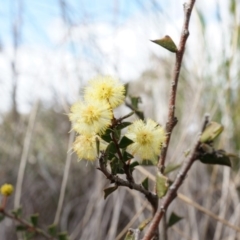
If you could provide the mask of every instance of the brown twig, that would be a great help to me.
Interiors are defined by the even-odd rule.
[[[166,125],[166,129],[167,135],[164,147],[162,149],[158,164],[158,168],[161,173],[164,173],[165,165],[165,161],[169,144],[170,142],[171,136],[173,129],[177,123],[177,119],[175,116],[175,106],[177,89],[180,71],[186,43],[187,40],[189,35],[189,22],[191,14],[195,1],[196,0],[190,0],[190,2],[184,4],[184,22],[182,31],[179,45],[178,50],[176,53],[176,58],[174,70],[174,74],[171,88],[170,93],[169,106],[168,119]]]
[[[0,209],[0,213],[9,218],[15,221],[16,221],[25,227],[26,227],[26,231],[32,232],[36,232],[35,233],[43,236],[47,239],[49,240],[53,240],[58,239],[51,236],[43,230],[32,225],[32,224],[25,220],[14,215],[9,213],[3,209]]]
[[[104,161],[103,156],[100,156],[99,161],[99,167],[98,169],[103,172],[103,173],[106,177],[108,179],[112,182],[110,183],[114,183],[118,186],[122,186],[130,188],[140,192],[145,195],[145,196],[151,205],[154,213],[157,211],[158,202],[158,198],[157,195],[147,190],[140,184],[135,184],[137,183],[127,181],[122,179],[116,175],[111,174],[108,170]]]
[[[159,224],[167,209],[170,204],[177,196],[177,191],[182,184],[188,172],[195,160],[197,160],[199,156],[199,149],[201,144],[202,143],[198,140],[197,144],[196,144],[192,153],[190,157],[185,163],[185,164],[182,169],[177,176],[174,182],[171,186],[159,209],[156,213],[151,223],[151,224],[144,237],[143,240],[151,240],[151,239]],[[202,129],[202,133],[203,132],[209,120],[207,115],[205,119]]]

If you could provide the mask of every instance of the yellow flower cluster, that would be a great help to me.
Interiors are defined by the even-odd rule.
[[[4,196],[10,196],[12,193],[14,189],[12,185],[10,184],[3,184],[0,189],[1,194]]]
[[[145,124],[142,120],[137,120],[130,125],[126,134],[126,136],[134,142],[130,145],[129,145],[127,149],[132,155],[136,155],[143,159],[147,159],[152,160],[155,162],[156,158],[160,152],[162,146],[166,138],[165,133],[163,128],[151,119],[148,119]]]
[[[113,109],[123,103],[125,96],[125,89],[123,85],[116,80],[110,77],[98,77],[89,81],[89,85],[85,88],[84,101],[80,101],[74,104],[71,108],[69,116],[70,120],[73,124],[73,129],[81,136],[77,136],[76,140],[73,145],[73,149],[77,154],[80,159],[95,160],[97,156],[96,142],[96,138],[98,138],[100,142],[100,150],[104,150],[107,146],[105,142],[99,138],[98,134],[103,134],[110,125],[113,118]]]

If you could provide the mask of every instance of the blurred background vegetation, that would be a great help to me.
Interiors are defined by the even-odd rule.
[[[7,182],[16,186],[20,162],[26,160],[21,199],[24,218],[35,212],[40,212],[40,225],[45,227],[54,221],[58,204],[64,171],[68,176],[62,212],[59,222],[59,230],[68,232],[71,239],[123,239],[122,231],[132,219],[132,227],[137,227],[139,223],[150,216],[149,206],[145,204],[144,197],[127,189],[120,189],[104,200],[102,191],[108,184],[104,176],[96,169],[96,163],[79,162],[69,147],[72,140],[69,132],[71,128],[67,115],[70,105],[80,97],[85,84],[88,79],[99,74],[110,74],[119,78],[125,83],[130,82],[129,95],[141,96],[142,102],[141,107],[147,117],[151,117],[163,125],[166,121],[169,90],[173,70],[174,54],[170,53],[149,41],[169,34],[178,44],[183,20],[182,1],[153,1],[136,0],[130,2],[118,0],[101,2],[77,0],[41,1],[13,0],[4,3],[0,11],[1,19],[0,52],[0,84],[1,88],[0,127],[0,184]],[[217,146],[239,156],[240,142],[240,5],[238,0],[221,1],[197,1],[190,24],[190,33],[180,78],[176,109],[179,122],[174,132],[166,161],[175,163],[184,161],[184,151],[191,149],[199,131],[204,114],[209,113],[212,119],[223,124],[225,128]],[[233,159],[232,168],[195,163],[183,185],[179,191],[235,226],[240,226],[240,182],[239,159]],[[185,203],[177,199],[170,208],[169,212],[173,211],[185,218],[169,231],[169,239],[200,239],[229,240],[240,239],[240,234]],[[6,219],[0,223],[0,239],[18,239],[11,220]],[[135,174],[139,182],[149,174],[136,169]],[[118,117],[129,111],[125,106],[117,110]],[[14,195],[7,204],[9,209],[13,208]],[[66,161],[71,162],[69,172],[66,168]],[[175,178],[176,172],[170,176]]]

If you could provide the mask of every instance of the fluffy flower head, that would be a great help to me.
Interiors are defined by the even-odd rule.
[[[101,151],[102,150],[105,150],[107,145],[104,141],[103,141],[96,135],[80,135],[79,137],[78,135],[73,145],[73,149],[77,154],[80,160],[83,159],[89,160],[90,161],[94,161],[97,157],[97,152],[96,139],[97,137],[100,143],[99,147]]]
[[[70,120],[73,122],[73,128],[77,133],[82,134],[91,134],[104,133],[104,132],[111,123],[112,117],[113,119],[113,114],[111,109],[109,105],[105,102],[91,101],[87,102],[78,102],[74,104],[71,108],[71,112],[69,115]]]
[[[112,108],[116,108],[118,106],[123,103],[125,96],[125,89],[123,85],[121,83],[114,79],[108,76],[104,77],[98,77],[93,79],[89,81],[89,85],[85,88],[85,99],[88,100],[107,101],[110,105]]]
[[[129,126],[126,136],[127,137],[133,141],[133,142],[135,142],[128,146],[128,150],[131,154],[136,155],[143,159],[145,159],[154,160],[160,152],[163,142],[164,144],[165,136],[164,129],[151,119],[148,119],[145,124],[142,120],[136,120],[133,124]]]
[[[10,196],[12,193],[14,189],[12,185],[10,184],[3,184],[0,189],[1,194],[4,196]]]

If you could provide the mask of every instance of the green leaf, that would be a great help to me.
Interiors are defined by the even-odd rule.
[[[199,157],[199,159],[202,163],[207,164],[214,164],[227,166],[231,167],[231,163],[230,158],[224,150],[218,150],[211,153],[205,153]]]
[[[30,232],[26,231],[24,234],[24,240],[28,240],[33,239],[36,235],[36,233],[34,232]]]
[[[124,174],[123,164],[117,157],[113,157],[110,162],[111,172],[113,175],[120,174]]]
[[[114,157],[114,155],[117,151],[116,147],[114,142],[110,142],[105,151],[105,153],[106,157],[110,156],[110,159],[113,155]]]
[[[148,190],[148,177],[144,179],[141,184],[142,184],[143,187],[147,190]]]
[[[200,142],[203,143],[211,142],[212,141],[219,136],[222,132],[224,128],[223,125],[220,124],[216,122],[210,122],[205,129],[202,134],[200,138]]]
[[[114,136],[117,141],[120,139],[121,135],[121,130],[120,130],[116,128],[112,131],[114,132]]]
[[[68,240],[68,237],[66,232],[60,232],[62,233],[58,233],[58,240]]]
[[[156,177],[156,188],[158,197],[160,198],[164,197],[167,192],[169,185],[168,178],[159,173],[158,173]]]
[[[104,189],[104,199],[105,199],[119,187],[117,186],[113,186],[115,187],[111,187]]]
[[[11,211],[14,216],[18,218],[19,217],[21,217],[22,213],[22,208],[20,207]]]
[[[126,97],[128,93],[129,83],[128,83],[124,84],[125,91],[124,94]]]
[[[167,226],[169,228],[178,222],[182,219],[183,219],[183,218],[179,216],[173,212],[172,212],[169,219]]]
[[[166,175],[171,172],[176,170],[180,167],[181,167],[182,164],[171,164],[167,165],[164,171],[165,176]]]
[[[125,150],[127,149],[123,149],[122,151],[123,161],[125,162],[129,160],[134,158],[133,155],[132,155]]]
[[[125,136],[123,136],[119,143],[119,147],[121,148],[125,148],[131,144],[133,143],[133,141]]]
[[[5,216],[1,213],[0,214],[0,223],[3,219],[4,221]]]
[[[96,137],[95,140],[96,140],[96,144],[97,154],[99,157],[100,149],[100,142],[98,137]]]
[[[48,226],[48,231],[49,235],[53,236],[51,237],[56,237],[57,235],[57,226],[54,224]]]
[[[130,166],[130,170],[132,173],[137,165],[138,167],[139,163],[136,161],[135,161],[131,163]]]
[[[138,227],[139,230],[142,231],[143,231],[146,226],[151,222],[152,218],[147,218],[149,219],[145,219],[143,222],[142,221]]]
[[[34,214],[30,216],[30,220],[33,226],[36,227],[38,223],[39,214],[37,213],[35,214]]]
[[[126,235],[124,239],[125,240],[135,240],[135,238],[134,233],[130,230],[128,230]]]
[[[155,40],[150,40],[153,42],[170,51],[176,53],[178,50],[175,44],[171,38],[171,36],[170,38],[167,34],[164,38]]]
[[[135,114],[142,120],[144,120],[144,113],[141,111],[137,110],[136,112],[135,110]]]
[[[234,15],[236,14],[236,1],[235,0],[231,0],[230,5],[230,10],[233,16]]]
[[[116,126],[116,129],[120,130],[123,129],[132,124],[131,122],[123,122],[119,124]],[[133,111],[133,113],[134,113],[134,112]]]
[[[184,151],[184,156],[187,157],[190,153],[191,152],[188,148],[188,150]]]
[[[101,138],[105,141],[109,143],[112,141],[111,134],[112,133],[111,129],[107,129],[104,134],[100,135]]]
[[[142,102],[140,97],[136,97],[132,96],[130,97],[131,101],[131,104],[134,109],[134,110],[138,110],[138,104]]]
[[[27,229],[27,227],[23,225],[17,225],[16,227],[16,231],[26,231]]]

